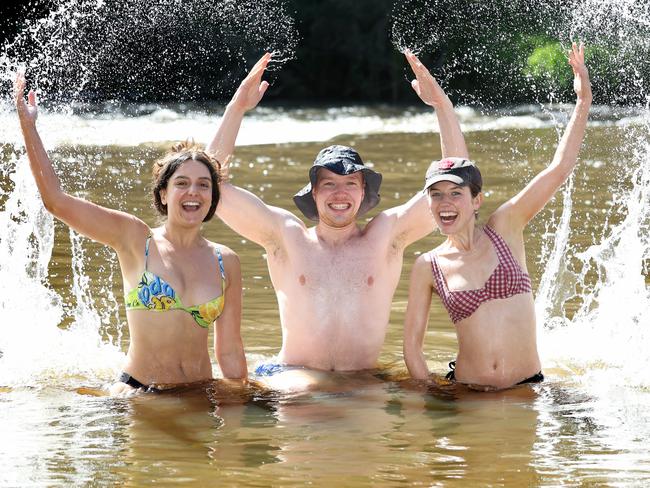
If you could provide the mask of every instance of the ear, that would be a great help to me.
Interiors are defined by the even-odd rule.
[[[159,193],[161,202],[163,205],[167,205],[166,198],[166,189],[162,188]]]
[[[482,192],[480,192],[477,196],[473,198],[473,202],[474,210],[477,211],[479,210],[483,203],[484,197]]]

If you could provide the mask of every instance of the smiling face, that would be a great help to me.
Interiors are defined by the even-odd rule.
[[[162,204],[166,206],[168,219],[194,225],[200,225],[210,210],[212,199],[212,190],[213,182],[209,169],[201,162],[189,159],[180,165],[169,179],[166,187],[160,191],[160,197]]]
[[[474,225],[475,219],[475,214],[481,206],[483,197],[481,192],[473,198],[469,186],[461,186],[455,183],[448,181],[440,181],[428,188],[428,199],[430,210],[438,227],[443,235],[448,235],[460,232],[469,225]]]
[[[348,175],[340,175],[322,167],[318,173],[318,178],[312,193],[318,212],[320,221],[328,226],[337,227],[344,227],[355,221],[357,213],[364,197],[364,181],[362,173],[358,172]]]

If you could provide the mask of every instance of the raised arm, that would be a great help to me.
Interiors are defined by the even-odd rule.
[[[254,66],[241,83],[227,106],[217,131],[210,143],[206,146],[206,151],[214,156],[222,164],[222,172],[227,173],[230,158],[233,153],[237,136],[244,116],[246,112],[255,108],[268,88],[268,82],[260,80],[271,58],[271,53],[266,53]]]
[[[431,300],[433,289],[433,280],[430,262],[428,260],[428,254],[423,254],[415,262],[411,273],[408,302],[405,317],[403,347],[405,361],[410,374],[415,379],[426,379],[430,376],[423,351],[424,338],[428,323]]]
[[[258,105],[269,84],[261,79],[271,57],[271,53],[266,53],[255,65],[241,83],[227,107],[215,136],[207,147],[207,151],[215,155],[221,164],[222,172],[221,194],[216,213],[226,224],[239,234],[266,248],[276,245],[281,241],[281,230],[288,219],[300,223],[299,219],[288,212],[265,204],[260,198],[248,191],[231,184],[229,170],[230,158],[234,150],[236,139],[244,114]]]
[[[435,109],[439,125],[442,157],[458,157],[469,158],[468,152],[462,132],[451,101],[428,70],[411,51],[407,50],[405,56],[417,79],[411,80],[411,85],[416,93],[424,103]]]
[[[494,218],[505,218],[509,224],[523,228],[548,202],[571,174],[577,162],[577,157],[584,138],[588,115],[592,100],[592,95],[588,72],[584,60],[584,47],[582,43],[578,46],[573,42],[568,61],[574,73],[574,90],[577,96],[576,106],[560,141],[551,164],[541,172],[518,194],[499,208],[494,214]]]
[[[411,51],[407,50],[405,56],[416,78],[412,80],[411,85],[416,93],[424,103],[434,108],[438,121],[440,136],[442,157],[458,157],[469,158],[468,152],[462,132],[451,101],[428,70]],[[420,191],[406,203],[386,211],[384,215],[395,222],[393,230],[396,241],[405,247],[429,234],[435,227],[430,211],[425,194]]]
[[[126,213],[108,209],[79,198],[69,195],[62,191],[59,179],[52,165],[36,127],[36,123],[38,112],[37,107],[36,94],[30,90],[26,102],[24,96],[26,83],[24,72],[18,71],[14,85],[15,102],[31,170],[35,180],[44,205],[49,212],[78,232],[94,240],[112,247],[119,252],[126,249],[128,244],[137,233],[142,234],[142,239],[147,235],[148,228],[145,223],[133,216]]]

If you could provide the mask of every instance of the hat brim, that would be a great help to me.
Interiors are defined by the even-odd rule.
[[[362,165],[354,165],[353,171],[346,171],[346,174],[352,174],[361,171],[364,177],[364,198],[356,215],[358,217],[362,216],[377,205],[381,198],[379,192],[382,180],[382,175],[367,167]],[[318,170],[322,168],[328,169],[326,164],[321,166],[313,166],[310,170],[310,182],[297,193],[293,197],[294,203],[305,216],[310,220],[315,221],[319,221],[318,213],[315,201],[312,194],[313,187],[316,183]]]
[[[425,186],[424,184],[423,192],[425,192],[434,184],[441,181],[449,181],[458,185],[462,185],[465,184],[465,180],[459,176],[449,173],[445,173],[447,174],[442,174],[434,175],[429,178],[425,181]]]

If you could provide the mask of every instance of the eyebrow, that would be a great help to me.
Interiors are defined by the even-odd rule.
[[[175,175],[171,178],[175,180],[178,179],[190,179],[190,177],[185,175]],[[197,179],[202,180],[212,181],[213,180],[209,177],[207,177],[203,176],[205,177],[200,177]]]

